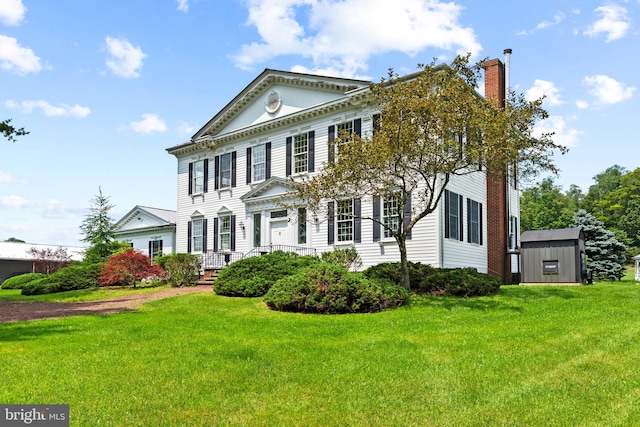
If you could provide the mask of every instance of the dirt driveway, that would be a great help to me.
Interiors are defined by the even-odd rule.
[[[15,322],[83,315],[111,314],[133,310],[137,307],[148,301],[196,292],[212,292],[212,287],[208,285],[199,285],[194,287],[176,288],[151,293],[130,295],[106,300],[73,303],[33,302],[23,302],[0,300],[0,323]]]

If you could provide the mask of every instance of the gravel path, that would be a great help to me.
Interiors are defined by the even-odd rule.
[[[23,302],[0,300],[0,323],[36,320],[71,316],[109,314],[131,311],[145,302],[195,292],[212,292],[212,285],[199,285],[193,287],[175,288],[151,293],[130,295],[111,299],[87,302],[68,303],[44,302]]]

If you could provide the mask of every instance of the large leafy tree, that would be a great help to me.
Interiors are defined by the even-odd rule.
[[[341,134],[335,141],[337,155],[335,161],[326,164],[322,171],[308,180],[292,182],[291,196],[317,215],[327,214],[328,201],[345,197],[382,199],[394,202],[398,221],[387,221],[372,217],[359,217],[379,223],[398,244],[405,288],[410,288],[406,242],[414,226],[437,208],[451,177],[473,173],[481,167],[491,173],[503,173],[511,165],[518,164],[520,173],[526,176],[545,170],[557,172],[551,157],[556,150],[564,152],[565,148],[554,143],[550,135],[533,136],[532,131],[536,122],[547,117],[541,101],[529,102],[521,95],[512,94],[508,109],[500,108],[479,96],[475,89],[481,76],[482,63],[471,64],[467,56],[455,58],[450,65],[437,66],[433,64],[422,66],[420,72],[409,78],[401,78],[390,71],[388,78],[370,86],[371,104],[379,106],[380,116],[373,134],[362,137],[352,134]]]
[[[521,228],[524,230],[540,230],[566,228],[571,222],[574,214],[577,209],[576,203],[580,199],[579,188],[573,188],[571,195],[562,193],[560,186],[555,185],[552,177],[547,177],[534,187],[528,188],[522,191],[520,203],[521,215]]]
[[[581,227],[585,234],[585,251],[588,258],[588,266],[593,273],[594,277],[604,280],[619,280],[624,274],[626,269],[625,264],[626,259],[625,254],[626,249],[624,245],[615,238],[614,233],[606,229],[604,223],[591,214],[583,210],[579,210],[575,215],[571,227]]]
[[[3,121],[0,121],[0,133],[11,142],[15,142],[15,137],[20,136],[26,135],[30,132],[25,131],[24,128],[16,128],[11,124],[11,119],[7,119]]]
[[[83,241],[88,243],[92,246],[86,252],[85,260],[89,262],[98,262],[105,259],[121,247],[115,240],[114,236],[115,228],[115,223],[109,215],[109,213],[114,206],[109,201],[110,197],[104,196],[99,186],[99,192],[90,202],[90,213],[86,215],[80,227],[84,235]]]

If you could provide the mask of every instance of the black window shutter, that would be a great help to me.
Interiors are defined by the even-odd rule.
[[[471,199],[467,198],[467,227],[468,231],[467,242],[471,243],[472,239],[472,234],[471,232],[472,228],[471,221],[472,223],[472,218],[471,205],[472,207]]]
[[[450,212],[450,207],[449,205],[450,201],[450,197],[449,190],[445,190],[445,238],[449,238],[450,236],[450,220],[449,216]]]
[[[292,137],[287,137],[286,140],[286,176],[290,176],[292,173]]]
[[[381,240],[381,224],[379,223],[381,215],[381,200],[379,196],[374,196],[373,201],[373,242],[377,242]]]
[[[328,245],[332,245],[334,242],[334,202],[328,202],[328,224],[327,222],[328,230]]]
[[[187,252],[190,253],[192,252],[192,222],[190,221],[188,221],[187,226],[187,240],[188,238],[187,245]]]
[[[463,204],[464,200],[462,195],[459,195],[459,201],[458,205],[459,209],[458,215],[459,227],[459,240],[463,242]]]
[[[231,226],[230,245],[230,249],[231,251],[235,251],[236,243],[236,215],[231,215]]]
[[[354,133],[359,136],[361,136],[362,120],[360,119],[355,119],[353,123],[353,125]]]
[[[214,189],[217,189],[216,190],[220,188],[220,156],[215,156],[214,159]]]
[[[152,255],[152,241],[149,241],[148,244],[148,255],[151,259]]]
[[[208,186],[209,168],[209,164],[208,166],[209,161],[208,159],[204,159],[203,165],[204,167],[204,175],[203,192],[208,192]]]
[[[480,245],[483,245],[483,218],[482,220],[483,211],[482,204],[479,204],[479,241]]]
[[[159,251],[162,252],[163,250],[163,240],[160,240],[159,243]]]
[[[267,142],[265,145],[265,179],[269,179],[271,176],[271,142]]]
[[[315,131],[310,131],[308,134],[308,172],[314,172],[315,152]]]
[[[236,187],[236,150],[231,153],[231,180],[231,185],[232,187]]]
[[[252,171],[251,170],[252,168],[251,147],[246,148],[246,182],[247,184],[251,183],[251,175]]]
[[[409,194],[406,201],[405,202],[403,213],[404,220],[403,221],[403,227],[406,231],[411,221],[412,217],[411,218],[412,212],[412,206],[411,193],[409,193]],[[411,231],[407,234],[406,238],[410,240],[412,235]]]
[[[358,198],[353,200],[354,224],[354,243],[361,243],[361,221],[362,223],[361,214],[361,199]]]
[[[373,124],[372,123],[373,128],[373,132],[374,136],[379,130],[380,126],[380,114],[374,114],[372,118]]]
[[[193,193],[193,168],[194,166],[192,162],[188,164],[188,195],[192,195]]]
[[[329,164],[334,162],[335,152],[335,148],[334,144],[335,138],[335,125],[331,125],[328,129],[328,160]]]
[[[218,243],[218,234],[219,220],[217,217],[213,219],[213,234],[214,232],[213,240],[213,245],[214,243],[213,251],[217,253],[219,248]]]
[[[203,253],[206,253],[207,251],[207,238],[208,232],[207,234],[208,229],[207,224],[208,220],[207,219],[203,219],[203,226],[202,245],[202,249]]]

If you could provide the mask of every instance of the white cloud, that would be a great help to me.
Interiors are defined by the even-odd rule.
[[[636,88],[634,87],[628,86],[610,77],[603,75],[597,75],[593,76],[588,76],[584,78],[583,83],[589,87],[589,93],[597,98],[600,103],[607,104],[615,104],[631,98]]]
[[[249,70],[255,65],[280,55],[299,55],[312,59],[315,72],[322,70],[348,77],[355,77],[360,70],[366,70],[369,56],[398,51],[412,56],[429,47],[452,51],[462,54],[469,52],[477,56],[482,48],[472,28],[463,26],[460,22],[462,7],[452,2],[405,0],[345,0],[341,1],[291,0],[248,0],[249,15],[247,24],[256,27],[262,41],[243,46],[233,59],[237,67]]]
[[[164,121],[161,120],[157,115],[153,114],[142,114],[143,119],[140,121],[131,123],[131,127],[134,131],[139,133],[148,134],[156,132],[163,132],[167,130],[167,127]]]
[[[16,26],[20,24],[24,18],[25,12],[26,14],[26,9],[21,0],[2,0],[0,3],[0,23],[9,26]]]
[[[590,105],[587,101],[583,100],[577,100],[575,103],[576,107],[583,110],[586,109],[588,109]]]
[[[31,72],[39,72],[42,68],[39,57],[37,57],[31,49],[23,47],[18,44],[17,39],[8,36],[0,35],[0,68],[18,74],[25,74]]]
[[[630,24],[627,9],[621,6],[613,4],[602,6],[595,9],[595,12],[601,14],[602,18],[598,20],[587,29],[583,34],[591,37],[595,37],[603,33],[607,35],[606,41],[609,42],[623,37],[630,28]]]
[[[147,57],[139,47],[135,47],[127,40],[114,38],[107,36],[105,40],[109,56],[106,61],[107,67],[115,74],[121,77],[128,78],[139,78],[140,70],[143,64],[143,60]]]
[[[26,207],[30,206],[31,204],[28,200],[23,198],[19,196],[4,196],[0,198],[0,206],[7,207],[11,208]]]
[[[46,218],[72,218],[80,216],[86,209],[85,207],[73,205],[68,203],[53,199],[39,200],[29,200],[20,196],[13,195],[0,197],[0,207],[13,208],[15,209],[22,208]]]
[[[525,94],[525,98],[529,101],[533,101],[539,99],[543,96],[545,96],[544,102],[551,106],[560,105],[564,103],[560,98],[559,94],[559,90],[553,82],[537,79],[534,82],[534,86],[527,90]]]
[[[25,182],[27,181],[21,180],[19,180],[14,176],[11,173],[0,171],[0,184],[6,184],[19,182],[23,184],[27,183]]]
[[[177,8],[180,11],[187,13],[189,8],[188,0],[177,0],[178,5]]]
[[[574,147],[578,145],[579,137],[584,132],[576,129],[569,128],[564,118],[560,116],[549,116],[546,120],[542,121],[534,130],[534,134],[538,136],[545,133],[554,133],[552,138],[555,143],[568,147]]]
[[[544,21],[540,23],[536,26],[536,29],[543,29],[547,28],[551,26],[557,25],[564,21],[565,17],[564,13],[560,12],[556,14],[555,14],[553,18],[553,21]]]
[[[189,124],[189,123],[182,121],[180,121],[178,127],[178,132],[183,135],[192,135],[195,131],[196,130],[195,126]]]
[[[65,104],[60,104],[57,106],[51,104],[44,100],[29,100],[18,103],[12,100],[5,101],[5,106],[9,108],[19,109],[25,113],[30,113],[39,108],[47,117],[77,117],[82,118],[88,116],[91,111],[89,107],[84,107],[77,104],[73,106]]]

